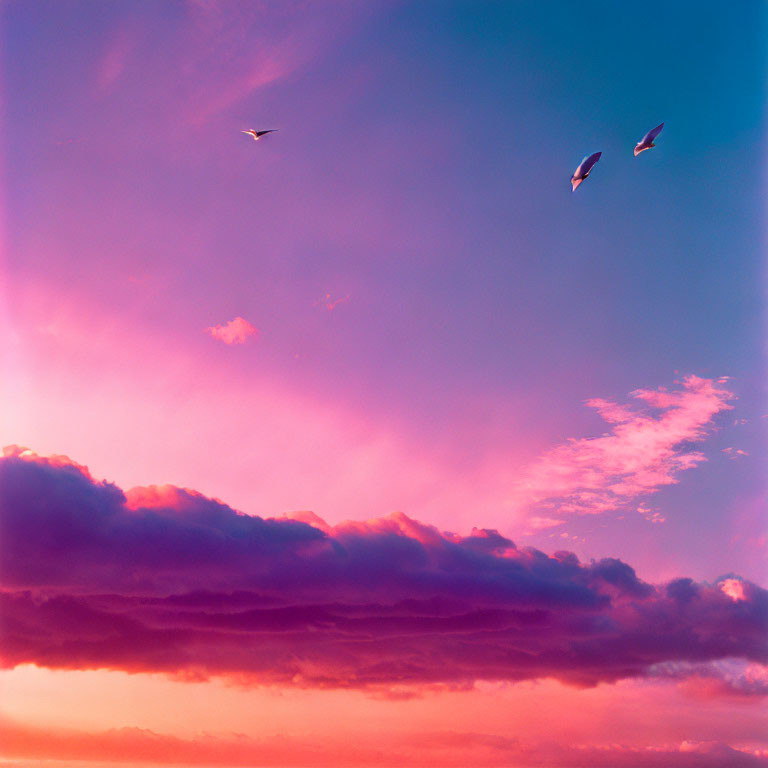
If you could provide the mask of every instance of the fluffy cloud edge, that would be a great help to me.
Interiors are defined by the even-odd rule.
[[[402,515],[330,526],[307,512],[298,519],[249,517],[191,490],[162,485],[124,492],[112,484],[93,480],[86,468],[60,456],[45,458],[17,447],[0,460],[0,547],[1,661],[6,668],[28,663],[55,668],[160,672],[181,677],[231,676],[251,683],[377,690],[435,685],[466,686],[478,681],[553,678],[576,687],[653,676],[714,680],[713,663],[731,659],[761,665],[768,664],[768,591],[732,574],[708,584],[681,577],[659,586],[642,581],[630,566],[613,557],[582,564],[573,553],[520,548],[495,530],[474,528],[468,537],[442,531]],[[766,688],[757,677],[748,685],[731,676],[720,687],[762,696]]]

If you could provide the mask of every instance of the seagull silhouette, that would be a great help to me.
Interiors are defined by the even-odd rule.
[[[573,192],[586,179],[601,156],[602,152],[598,152],[584,158],[576,170],[571,178],[572,190]]]
[[[634,149],[634,157],[646,150],[656,146],[653,142],[656,137],[660,134],[664,126],[664,123],[662,123],[651,130],[643,137],[641,141],[637,143]]]
[[[260,131],[256,131],[251,129],[243,131],[242,132],[253,137],[254,140],[258,141],[264,135],[272,132],[276,132],[277,129],[266,130]]]

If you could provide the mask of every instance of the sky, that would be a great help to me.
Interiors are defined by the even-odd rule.
[[[0,739],[7,765],[278,765],[768,766],[768,595],[765,194],[768,9],[759,0],[668,3],[648,11],[613,2],[459,1],[5,0],[0,10],[0,441]],[[574,194],[568,180],[583,157],[600,150],[602,159]],[[656,147],[634,158],[633,145],[663,120]],[[278,129],[255,143],[245,130]]]

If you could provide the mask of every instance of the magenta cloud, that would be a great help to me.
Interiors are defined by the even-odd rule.
[[[700,677],[701,665],[732,658],[763,665],[768,661],[768,591],[732,575],[710,585],[682,578],[660,586],[641,581],[630,566],[612,557],[583,564],[571,553],[521,548],[494,530],[474,529],[469,536],[446,533],[402,515],[330,527],[320,522],[247,516],[196,492],[167,485],[124,492],[113,484],[94,480],[86,469],[62,457],[42,458],[27,450],[12,447],[0,462],[0,573],[2,609],[2,665],[30,663],[53,668],[157,671],[186,676],[230,675],[239,679],[313,687],[363,688],[441,683],[465,685],[481,679],[511,681],[549,677],[583,687],[624,678],[658,676],[659,665],[674,663]]]
[[[725,379],[716,380],[687,376],[676,389],[636,390],[630,395],[644,405],[639,409],[602,399],[591,399],[585,404],[595,409],[612,428],[599,437],[572,439],[551,449],[529,468],[515,489],[514,500],[519,506],[537,509],[556,509],[558,514],[596,514],[620,508],[633,500],[653,493],[665,486],[677,483],[680,472],[695,467],[707,459],[702,452],[690,449],[690,443],[704,440],[716,414],[732,407],[728,402],[735,396],[724,387]]]
[[[249,337],[258,334],[258,329],[248,321],[241,317],[237,317],[223,325],[219,324],[205,329],[212,337],[229,345],[245,343]]]

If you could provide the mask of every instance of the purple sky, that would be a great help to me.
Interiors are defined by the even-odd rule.
[[[124,485],[172,482],[219,496],[242,510],[269,516],[305,507],[332,521],[401,511],[452,530],[486,524],[545,549],[564,532],[581,556],[623,555],[653,575],[682,569],[704,579],[737,569],[762,580],[765,432],[764,271],[764,8],[747,2],[737,18],[716,4],[685,4],[640,19],[631,7],[559,4],[556,15],[538,4],[222,3],[185,3],[7,3],[3,10],[4,136],[8,393],[21,403],[2,425],[3,439],[46,453],[65,453]],[[732,410],[716,409],[674,452],[701,451],[706,459],[621,507],[534,532],[525,522],[530,516],[563,517],[514,508],[516,483],[566,440],[599,437],[608,427],[586,400],[630,401],[633,390],[673,388],[688,375],[728,380]],[[225,345],[207,331],[239,318],[257,330],[243,344]],[[567,180],[582,156],[597,149],[604,154],[587,183],[572,195]],[[633,143],[661,119],[667,123],[656,148],[634,159]],[[239,132],[249,127],[281,129],[257,144]]]

